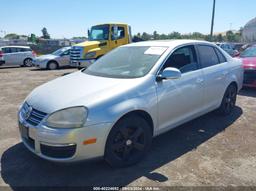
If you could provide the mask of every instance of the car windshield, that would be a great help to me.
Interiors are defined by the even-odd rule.
[[[59,49],[52,53],[52,55],[59,56],[64,52],[69,49],[65,48],[62,48],[60,49]]]
[[[252,47],[248,48],[241,53],[240,57],[256,57],[256,47]]]
[[[98,26],[94,26],[92,27],[89,35],[89,39],[90,41],[103,40],[108,40],[109,38],[109,25],[102,25]]]
[[[148,73],[161,56],[167,49],[167,47],[163,47],[135,46],[131,46],[129,47],[120,47],[115,49],[109,53],[99,59],[84,71],[84,73],[91,75],[114,78],[136,78],[144,76]]]

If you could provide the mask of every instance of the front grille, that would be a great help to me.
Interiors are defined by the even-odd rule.
[[[60,146],[49,146],[44,144],[40,144],[41,153],[44,155],[49,156],[47,157],[60,158],[68,158],[72,157],[75,153],[76,149],[76,145]]]
[[[252,84],[255,80],[256,82],[256,70],[245,70],[244,73],[244,84]]]
[[[82,59],[82,55],[83,49],[82,47],[72,47],[72,49],[70,51],[70,57],[71,61],[74,61]]]
[[[22,107],[21,112],[22,116],[26,121],[27,122],[32,125],[35,126],[37,126],[44,118],[47,114],[38,110],[35,109],[30,106],[25,102]]]

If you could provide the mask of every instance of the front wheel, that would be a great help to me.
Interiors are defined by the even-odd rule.
[[[111,166],[116,167],[123,167],[127,166],[132,165],[140,161],[145,155],[149,149],[151,145],[152,139],[152,133],[151,128],[145,119],[141,117],[137,116],[128,116],[118,121],[111,131],[108,137],[105,150],[105,159]]]
[[[237,94],[237,89],[235,85],[234,84],[230,84],[232,85],[229,85],[227,89],[226,90],[226,91],[222,100],[221,106],[219,107],[218,111],[220,114],[225,116],[230,114],[233,110],[235,106],[236,102]]]
[[[50,61],[47,65],[47,69],[49,70],[53,70],[58,69],[58,64],[54,61]]]

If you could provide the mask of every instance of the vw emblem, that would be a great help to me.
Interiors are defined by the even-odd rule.
[[[33,109],[30,105],[25,113],[25,119],[27,120],[30,116]]]

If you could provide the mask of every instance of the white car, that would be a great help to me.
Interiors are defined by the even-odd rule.
[[[36,55],[35,53],[30,47],[26,46],[2,46],[4,47],[0,47],[0,65],[7,66],[13,66],[17,65],[24,66],[28,66],[28,67],[32,66],[32,61],[35,57]]]
[[[119,47],[99,59],[86,69],[59,78],[49,82],[37,88],[26,98],[19,111],[19,124],[22,140],[26,147],[35,154],[45,159],[58,162],[70,162],[99,157],[103,157],[113,166],[124,166],[131,165],[142,159],[150,147],[153,137],[170,130],[182,124],[216,109],[223,115],[229,115],[235,107],[237,92],[241,89],[243,80],[243,70],[241,61],[234,59],[214,44],[202,41],[182,40],[172,41],[152,41],[135,43]]]
[[[33,65],[39,68],[43,69],[47,69],[52,70],[60,68],[60,67],[69,66],[70,62],[70,51],[71,47],[65,47],[56,51],[51,54],[41,56],[37,57],[33,60]]]

